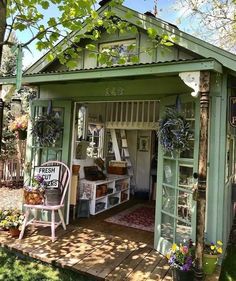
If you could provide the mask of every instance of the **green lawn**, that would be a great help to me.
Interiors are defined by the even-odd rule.
[[[9,281],[90,281],[95,280],[77,274],[77,273],[67,270],[54,267],[40,262],[29,258],[21,257],[2,248],[0,248],[0,280]]]
[[[235,281],[236,279],[236,245],[232,245],[227,248],[227,253],[226,257],[223,262],[221,272],[220,281]]]

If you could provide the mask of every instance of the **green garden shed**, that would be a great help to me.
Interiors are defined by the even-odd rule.
[[[56,59],[48,63],[45,55],[24,72],[21,83],[37,88],[37,96],[31,103],[31,118],[46,114],[50,103],[55,117],[61,120],[63,129],[59,139],[48,146],[39,145],[32,136],[30,127],[28,132],[27,147],[27,159],[28,167],[32,167],[48,160],[56,159],[67,163],[72,169],[72,165],[80,165],[80,179],[78,185],[77,196],[68,194],[65,215],[69,224],[70,204],[75,205],[84,194],[84,181],[83,167],[95,165],[93,160],[102,158],[107,166],[121,164],[127,159],[128,167],[129,188],[122,200],[135,197],[153,202],[155,206],[154,248],[164,253],[173,241],[178,242],[191,238],[195,241],[197,222],[197,205],[193,195],[197,180],[192,174],[199,173],[199,163],[205,162],[207,179],[206,186],[206,207],[205,238],[209,241],[222,240],[226,246],[234,215],[233,185],[235,178],[235,135],[234,96],[236,96],[236,56],[230,53],[181,31],[175,26],[154,17],[151,13],[141,14],[124,6],[111,7],[118,18],[128,21],[138,29],[137,33],[108,34],[104,31],[102,38],[95,42],[98,50],[114,48],[128,54],[130,43],[135,47],[134,52],[139,56],[139,63],[128,62],[120,66],[115,59],[112,66],[100,65],[95,56],[91,57],[89,50],[83,48],[77,66],[69,70]],[[159,121],[165,113],[167,107],[177,106],[194,131],[189,143],[190,149],[180,153],[164,153],[159,140]],[[153,44],[147,34],[149,28],[155,29],[158,34],[165,34],[175,37],[174,45],[170,47],[160,45],[149,52],[142,52]],[[1,85],[15,84],[15,77],[0,77]],[[201,140],[202,124],[206,130],[205,138],[207,147],[202,150]],[[209,118],[202,123],[201,116],[205,107],[209,108]],[[100,16],[109,8],[108,2],[97,9]],[[96,203],[90,213],[96,216]],[[105,196],[98,202],[107,204]],[[132,13],[132,17],[126,19],[127,12]],[[72,186],[68,193],[73,193]]]

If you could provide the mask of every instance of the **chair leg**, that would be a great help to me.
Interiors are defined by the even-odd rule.
[[[24,234],[25,229],[27,224],[30,212],[29,208],[28,210],[27,208],[25,215],[25,217],[22,227],[19,237],[19,239],[22,239]]]
[[[63,227],[64,229],[65,231],[66,229],[66,227],[63,215],[61,209],[58,209],[58,213]]]
[[[55,212],[56,211],[52,210],[51,215],[51,234],[52,242],[56,241],[55,240]]]

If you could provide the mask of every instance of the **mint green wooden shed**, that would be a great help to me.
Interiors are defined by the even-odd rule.
[[[176,27],[148,14],[141,14],[123,6],[113,7],[116,17],[124,19],[128,11],[134,15],[127,20],[138,28],[138,34],[121,34],[109,35],[104,33],[101,39],[95,43],[98,49],[109,44],[123,45],[134,42],[140,63],[120,66],[104,67],[99,65],[96,58],[90,58],[88,50],[83,50],[77,66],[74,70],[68,70],[56,60],[49,63],[44,56],[29,68],[23,75],[22,83],[38,87],[38,96],[31,104],[31,114],[33,118],[47,110],[48,101],[52,100],[54,110],[63,121],[63,134],[58,145],[51,147],[38,147],[32,138],[29,130],[29,135],[27,143],[27,162],[33,165],[55,158],[64,162],[71,166],[76,158],[74,149],[76,141],[75,123],[78,108],[83,105],[91,109],[90,119],[94,118],[93,123],[102,121],[106,130],[114,129],[119,130],[123,129],[127,131],[128,141],[132,142],[132,146],[136,176],[136,187],[135,192],[140,196],[146,196],[146,191],[150,192],[150,166],[152,154],[141,154],[136,142],[142,137],[148,137],[153,152],[158,151],[158,157],[156,191],[155,241],[153,247],[164,253],[173,241],[179,242],[190,237],[195,241],[196,225],[196,203],[192,197],[194,184],[193,173],[198,171],[199,147],[199,81],[200,74],[206,72],[210,74],[209,104],[210,108],[207,165],[207,186],[206,239],[210,241],[222,240],[225,246],[228,239],[234,214],[234,204],[232,196],[232,184],[235,178],[235,137],[234,130],[229,123],[229,109],[228,105],[229,97],[235,95],[236,79],[236,56],[181,31]],[[183,115],[188,119],[194,129],[194,137],[191,142],[191,150],[185,153],[172,155],[164,154],[160,145],[155,142],[154,132],[158,129],[158,121],[164,113],[166,106],[174,105],[178,96],[181,102]],[[152,47],[152,42],[146,34],[147,28],[155,28],[158,34],[163,33],[174,35],[176,40],[174,46],[170,47],[158,46],[151,54],[142,52],[143,48]],[[2,85],[15,83],[15,79],[10,77],[0,78]],[[108,8],[108,4],[104,4],[98,11],[101,16]],[[69,201],[68,196],[68,207],[65,213],[68,221]],[[143,179],[143,188],[138,186]]]

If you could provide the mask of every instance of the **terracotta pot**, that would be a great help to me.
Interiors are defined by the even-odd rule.
[[[9,230],[11,237],[19,237],[20,231],[18,228],[10,228]]]
[[[72,165],[72,172],[74,175],[78,175],[80,170],[80,165]]]
[[[216,268],[218,259],[218,255],[203,254],[203,270],[205,274],[209,275],[213,274]]]

